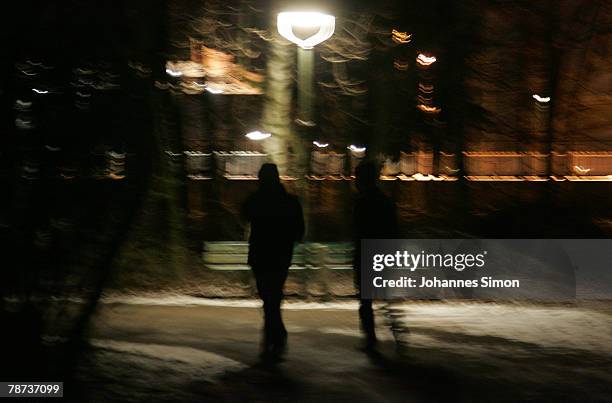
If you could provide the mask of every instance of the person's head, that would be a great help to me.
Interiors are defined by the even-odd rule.
[[[357,166],[355,171],[356,179],[356,185],[358,190],[363,193],[376,188],[376,185],[379,174],[378,166],[372,161],[363,161]]]
[[[261,167],[258,174],[259,183],[261,187],[271,188],[280,185],[280,179],[278,169],[276,164],[270,163],[264,163]]]

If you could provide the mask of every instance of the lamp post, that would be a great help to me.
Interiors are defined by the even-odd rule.
[[[277,17],[277,27],[279,34],[288,40],[298,45],[298,65],[297,69],[298,81],[298,114],[297,123],[304,126],[315,126],[313,114],[314,84],[313,76],[314,70],[314,46],[328,39],[333,35],[335,27],[335,17],[330,15],[317,12],[292,12],[280,12]]]

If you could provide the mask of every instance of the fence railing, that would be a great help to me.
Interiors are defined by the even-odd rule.
[[[598,178],[607,177],[612,180],[612,152],[595,152],[569,151],[563,154],[554,152],[550,154],[527,152],[463,151],[461,156],[463,160],[463,174],[469,178],[549,177]],[[267,154],[255,151],[216,151],[209,153],[186,151],[184,155],[187,174],[194,179],[212,177],[216,166],[216,174],[229,179],[255,179],[262,164],[269,160]],[[440,152],[436,157],[433,152],[400,152],[399,159],[385,158],[381,168],[382,179],[434,179],[433,174],[437,173],[436,179],[455,179],[461,172],[458,154]],[[352,179],[354,170],[363,157],[347,153],[340,153],[315,150],[310,155],[309,179]]]
[[[295,246],[291,268],[293,270],[311,269],[348,270],[352,269],[353,263],[353,248],[351,243],[336,242],[324,243],[300,243]],[[204,242],[202,258],[205,267],[210,270],[229,271],[235,271],[250,270],[247,263],[248,255],[248,242],[220,242]]]

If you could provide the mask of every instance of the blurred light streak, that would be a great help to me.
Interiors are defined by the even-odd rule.
[[[17,99],[15,103],[15,109],[21,111],[29,111],[32,105],[32,102],[24,101]]]
[[[438,180],[442,180],[435,176],[430,174],[424,175],[420,173],[415,173],[413,176],[414,179],[418,181],[427,181]]]
[[[171,76],[174,77],[179,77],[183,75],[184,74],[180,71],[176,71],[169,68],[166,68],[166,73]]]
[[[541,103],[546,103],[550,102],[551,98],[549,97],[543,97],[537,94],[533,94],[532,97],[537,101]]]
[[[460,169],[454,169],[450,167],[445,165],[444,168],[444,170],[451,174],[452,174],[456,173],[460,171]]]
[[[357,153],[361,153],[366,151],[366,147],[361,147],[351,144],[353,145],[348,146],[347,148],[351,151]]]
[[[152,70],[143,64],[135,61],[129,61],[127,66],[134,70],[143,75],[146,76],[150,75],[152,72]]]
[[[25,70],[20,70],[22,73],[28,76],[35,76],[37,73],[36,72],[30,73]]]
[[[34,128],[34,123],[32,120],[20,118],[16,118],[15,120],[15,124],[19,129],[23,129],[25,130]]]
[[[433,93],[434,89],[434,85],[432,84],[425,84],[421,82],[419,82],[418,87],[420,91],[427,94],[432,93]]]
[[[204,92],[205,90],[205,84],[201,84],[196,82],[181,82],[181,83],[180,87],[183,93],[188,94],[200,94]]]
[[[401,44],[405,44],[410,43],[412,38],[412,34],[409,34],[406,32],[397,31],[396,29],[393,29],[391,33],[392,35],[392,40],[397,43]]]
[[[22,169],[22,173],[21,176],[23,179],[30,180],[34,180],[38,179],[39,170],[38,166],[35,163],[27,162],[23,165]]]
[[[423,104],[418,104],[417,107],[420,110],[426,113],[436,114],[440,112],[441,110],[440,108]]]
[[[313,141],[313,144],[319,148],[325,148],[329,146],[329,143],[321,143],[317,141]]]
[[[221,94],[224,92],[223,90],[219,88],[215,88],[208,85],[206,85],[206,91],[212,94]]]
[[[422,53],[421,53],[417,56],[416,60],[419,65],[425,66],[429,66],[436,62],[437,60],[435,56],[428,56]]]
[[[584,168],[580,166],[576,165],[574,167],[575,171],[579,174],[584,174],[589,172],[592,170],[589,168]]]
[[[245,136],[251,140],[260,141],[268,138],[271,137],[271,133],[266,133],[258,130],[256,131],[250,132],[245,135]]]
[[[35,88],[32,88],[32,92],[33,91],[38,94],[46,94],[50,91],[44,90],[39,90]]]
[[[394,64],[394,68],[401,71],[405,71],[408,70],[409,66],[409,63],[405,61],[395,60],[393,66]]]
[[[427,97],[423,95],[419,95],[418,94],[417,99],[421,104],[425,104],[425,105],[429,104],[433,101],[433,97]]]
[[[126,154],[113,151],[109,151],[107,154],[108,162],[108,178],[115,180],[121,180],[125,178],[125,164]]]
[[[316,123],[312,121],[303,120],[298,118],[296,118],[295,121],[298,125],[306,127],[312,127],[316,126]]]

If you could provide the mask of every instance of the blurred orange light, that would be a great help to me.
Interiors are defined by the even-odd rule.
[[[441,110],[440,108],[432,106],[430,106],[422,104],[418,104],[417,107],[420,110],[426,113],[430,113],[435,114],[439,113]]]
[[[408,34],[407,32],[403,32],[393,29],[392,32],[392,40],[397,43],[404,44],[409,43],[411,42],[412,34]]]

